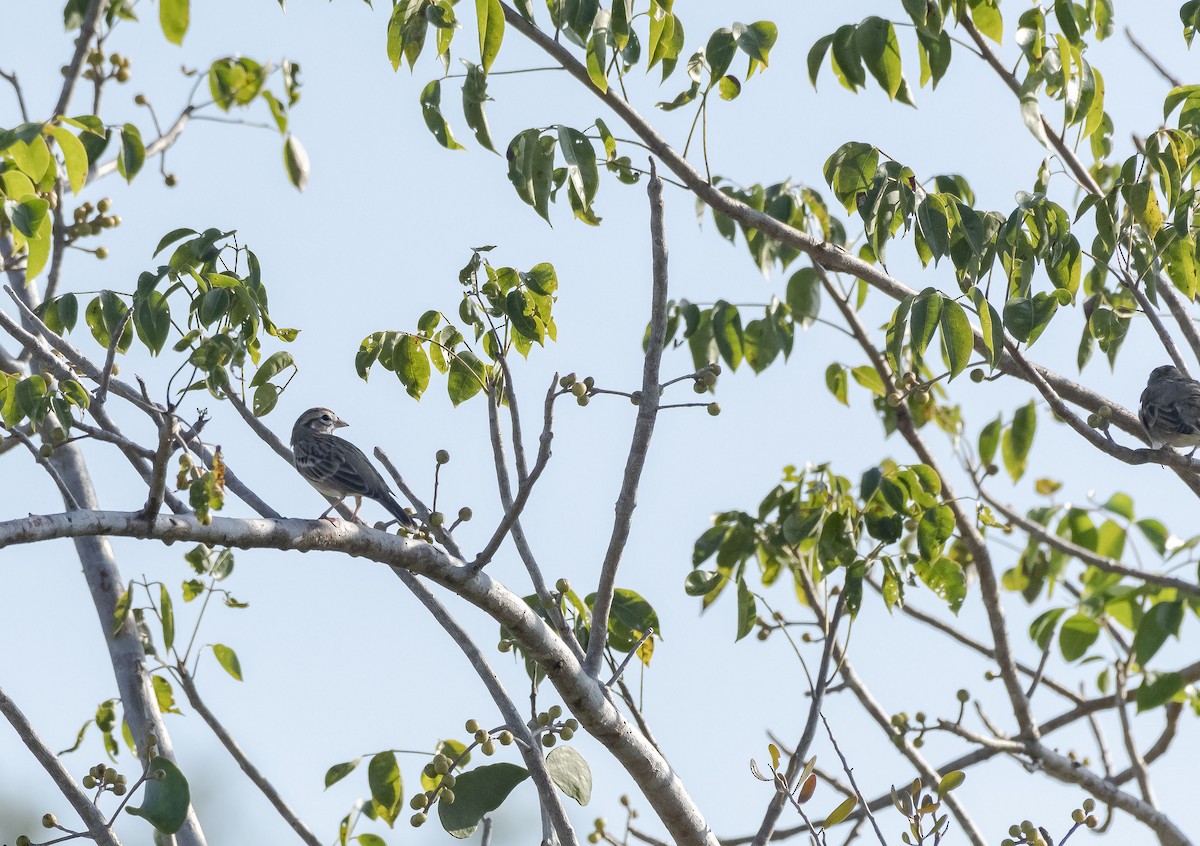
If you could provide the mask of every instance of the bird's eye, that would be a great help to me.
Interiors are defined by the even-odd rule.
[[[322,414],[321,419],[325,422],[331,422],[331,418],[329,414]]]

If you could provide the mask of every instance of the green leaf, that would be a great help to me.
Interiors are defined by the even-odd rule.
[[[608,82],[606,74],[608,62],[608,56],[607,51],[609,30],[600,27],[593,29],[588,41],[585,59],[588,76],[592,84],[602,93],[608,93]]]
[[[1013,425],[1004,431],[1002,439],[1002,455],[1006,470],[1015,482],[1023,476],[1036,429],[1036,409],[1034,403],[1031,401],[1015,411]]]
[[[831,394],[841,403],[848,406],[848,385],[846,368],[839,364],[833,363],[826,368],[825,379],[826,385]]]
[[[821,824],[822,828],[827,829],[844,821],[856,807],[858,801],[856,796],[851,796],[839,804],[825,819]]]
[[[38,237],[38,232],[48,219],[49,205],[47,200],[31,195],[22,198],[10,212],[10,219],[14,228],[22,234],[31,239]]]
[[[1184,605],[1181,600],[1157,602],[1143,616],[1137,627],[1133,642],[1133,650],[1135,658],[1140,665],[1145,666],[1163,645],[1169,636],[1178,637],[1184,616]]]
[[[289,352],[279,351],[268,357],[259,367],[250,383],[250,387],[255,388],[265,384],[285,369],[295,366],[294,358]]]
[[[944,557],[931,564],[922,559],[917,561],[914,567],[919,578],[940,598],[945,601],[952,612],[957,614],[966,596],[966,583],[962,568],[957,562]]]
[[[1148,677],[1136,692],[1137,712],[1142,712],[1161,706],[1169,701],[1184,688],[1186,681],[1179,672],[1169,672]]]
[[[938,796],[940,800],[947,794],[961,786],[965,781],[965,773],[959,769],[943,775],[938,784]]]
[[[447,149],[454,150],[466,149],[454,139],[448,124],[440,109],[441,93],[439,80],[433,80],[425,86],[420,96],[423,117],[427,127],[441,146]]]
[[[175,625],[172,600],[165,585],[160,585],[160,606],[159,611],[162,621],[164,649],[169,652],[173,646],[175,634]]]
[[[341,763],[334,765],[327,770],[324,781],[326,789],[344,778],[356,769],[362,758],[356,758],[351,761]]]
[[[523,768],[510,763],[498,763],[479,767],[458,776],[454,789],[456,800],[451,804],[437,802],[440,822],[447,832],[458,839],[470,837],[484,816],[499,807],[514,788],[528,777],[528,772]]]
[[[133,324],[138,336],[154,356],[161,352],[167,342],[171,328],[170,310],[166,298],[161,292],[151,290],[146,296],[137,298],[134,305]]]
[[[487,94],[487,78],[481,67],[469,62],[464,62],[467,72],[462,91],[464,115],[467,125],[473,132],[477,141],[488,150],[496,152],[483,105],[489,98]]]
[[[952,536],[955,526],[955,521],[952,509],[948,506],[943,504],[926,510],[919,521],[917,531],[918,547],[923,558],[930,562],[936,561],[941,555],[945,542]]]
[[[181,46],[189,25],[189,0],[159,0],[159,18],[162,31],[169,42]]]
[[[964,309],[955,300],[943,299],[940,317],[941,335],[950,364],[950,378],[952,379],[964,370],[969,362],[973,349],[974,336]]]
[[[875,16],[869,16],[862,21],[855,32],[855,43],[866,66],[891,100],[895,98],[903,82],[902,65],[898,39],[891,22]]]
[[[453,405],[457,406],[477,394],[484,386],[485,367],[471,351],[462,350],[452,357],[450,362],[447,383],[448,393]]]
[[[1077,613],[1063,622],[1059,635],[1059,646],[1064,659],[1069,662],[1073,662],[1081,658],[1098,638],[1100,628],[1098,622],[1094,619],[1081,613]]]
[[[815,89],[821,65],[828,50],[834,39],[834,35],[830,34],[819,38],[809,50],[806,61],[810,83]]]
[[[243,679],[240,663],[234,650],[226,645],[220,644],[212,644],[213,652],[219,663],[235,680],[242,681]]]
[[[550,751],[546,757],[547,769],[554,783],[566,795],[585,807],[590,801],[592,786],[592,775],[589,766],[583,756],[573,746],[558,746]]]
[[[721,356],[732,370],[736,370],[743,358],[742,338],[743,332],[740,316],[736,307],[723,300],[718,300],[712,310],[711,322],[714,340]]]
[[[368,764],[368,781],[374,813],[391,828],[402,811],[403,795],[403,782],[394,751],[389,750],[375,754]]]
[[[122,126],[121,137],[121,146],[118,156],[117,166],[119,174],[130,183],[145,163],[145,148],[138,129],[133,124],[127,123]]]
[[[922,360],[928,345],[938,327],[944,297],[935,289],[930,287],[923,290],[913,301],[909,318],[912,356],[918,361]]]
[[[1200,267],[1197,263],[1195,237],[1190,235],[1186,238],[1175,238],[1161,253],[1165,262],[1167,275],[1173,284],[1190,300],[1195,298],[1200,282]]]
[[[756,600],[743,578],[737,579],[738,612],[735,642],[740,640],[754,630],[757,620]]]
[[[50,125],[44,130],[55,139],[63,156],[64,163],[72,193],[78,194],[86,181],[89,165],[87,153],[83,144],[72,132],[61,126]]]
[[[161,773],[161,778],[154,778],[146,781],[142,805],[138,807],[127,807],[127,813],[143,818],[163,834],[173,834],[179,830],[186,819],[190,803],[190,790],[187,780],[177,766],[165,757],[154,757],[147,766],[147,772],[154,774]]]
[[[989,1],[972,4],[971,13],[972,19],[980,32],[998,44],[1002,44],[1003,30],[1003,21],[998,6]]]
[[[843,203],[847,212],[853,213],[856,209],[858,193],[867,191],[872,186],[879,159],[879,150],[872,145],[861,142],[848,142],[840,147],[824,164],[823,173],[827,183],[832,189],[838,200]]]
[[[1037,617],[1030,626],[1029,631],[1030,638],[1036,643],[1039,649],[1045,650],[1051,641],[1059,620],[1067,609],[1063,608],[1049,609]]]
[[[431,377],[431,366],[424,346],[418,338],[406,334],[395,342],[392,357],[392,368],[410,396],[418,400],[427,388]]]
[[[794,320],[806,329],[813,324],[819,314],[821,294],[821,281],[814,267],[801,267],[788,281],[786,292],[786,301]]]
[[[754,62],[758,62],[765,66],[769,65],[769,53],[778,37],[778,28],[773,22],[764,20],[739,28],[735,27],[737,46]]]
[[[485,74],[489,71],[502,43],[505,29],[505,23],[502,6],[499,0],[476,0],[476,9],[480,48],[481,65]]]
[[[290,182],[301,192],[306,188],[310,171],[310,162],[306,151],[296,135],[290,133],[286,137],[283,149],[285,169]]]

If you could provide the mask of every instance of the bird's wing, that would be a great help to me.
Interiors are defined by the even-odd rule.
[[[342,438],[333,435],[327,437],[336,444],[331,452],[335,458],[333,472],[334,481],[355,492],[370,498],[378,499],[391,492],[383,477],[363,452],[356,446]]]
[[[1162,403],[1159,412],[1159,419],[1162,426],[1178,433],[1188,435],[1200,435],[1200,383],[1193,380],[1179,380],[1172,383],[1166,393],[1166,401]]]

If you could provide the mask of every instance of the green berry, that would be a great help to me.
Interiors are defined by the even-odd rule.
[[[560,378],[559,383],[562,388],[571,388],[577,380],[577,375],[573,372]]]
[[[435,457],[437,464],[442,465],[448,463],[450,459],[450,455],[448,451],[444,449],[441,449],[436,452]]]
[[[903,400],[903,396],[898,392],[894,391],[887,394],[886,401],[889,406],[895,408],[899,406]]]
[[[469,719],[464,726],[466,732],[473,734],[480,729],[480,725],[476,719]]]
[[[975,383],[980,383],[985,380],[986,374],[982,368],[974,368],[970,373],[970,380]]]
[[[427,807],[428,803],[427,797],[422,792],[413,796],[409,804],[411,809],[419,811]]]
[[[1081,808],[1077,808],[1072,811],[1071,818],[1074,823],[1079,824],[1083,823],[1087,816]]]
[[[559,734],[564,741],[568,741],[572,739],[574,735],[574,731],[565,727],[560,730]]]
[[[25,835],[21,835],[16,838],[15,846],[32,846],[32,843],[29,837]]]
[[[471,508],[467,507],[462,507],[458,513],[458,519],[462,522],[467,522],[471,520],[473,516],[473,512]]]
[[[723,372],[720,364],[716,362],[712,362],[707,365],[706,369],[718,376]]]
[[[53,447],[48,444],[43,444],[39,449],[39,455],[43,458],[47,459],[51,457],[53,453]]]
[[[693,384],[693,391],[698,394],[707,393],[708,387],[702,379],[696,379]]]
[[[594,386],[595,382],[594,377],[588,376],[583,381],[584,386],[585,384],[586,389],[590,391]]]
[[[590,402],[590,397],[586,395],[577,397],[577,404],[582,407],[586,407]]]
[[[495,743],[490,739],[481,744],[481,750],[485,756],[490,756],[494,754],[495,750]]]
[[[480,728],[473,733],[475,742],[482,743],[487,741],[490,737],[490,733],[486,729]]]
[[[413,827],[419,827],[427,821],[427,816],[423,813],[416,813],[411,818],[410,822]]]
[[[581,398],[585,396],[588,390],[587,386],[584,383],[576,382],[570,388],[571,393],[577,398]]]
[[[172,173],[167,173],[164,178],[164,183],[167,187],[171,188],[175,187],[177,183],[177,179],[176,175]]]
[[[717,375],[710,370],[706,370],[699,379],[706,385],[710,387],[716,384],[717,380]]]
[[[453,804],[456,798],[454,792],[449,789],[443,789],[440,793],[440,799],[442,803],[448,805]]]
[[[1088,813],[1094,810],[1096,804],[1094,798],[1088,797],[1083,801],[1082,806],[1083,810]]]
[[[82,784],[84,788],[90,790],[95,788],[97,783],[95,777],[89,774],[83,777]]]
[[[601,839],[601,835],[596,832],[592,832],[587,835],[587,840],[589,844],[598,844]],[[17,846],[20,846],[19,842]]]
[[[123,796],[127,792],[128,788],[126,784],[118,782],[117,784],[113,785],[112,790],[115,796]]]
[[[443,526],[445,522],[445,515],[440,512],[432,512],[430,515],[429,522],[430,526],[437,528]]]
[[[507,730],[504,730],[499,733],[498,738],[502,746],[507,746],[512,744],[514,738],[511,732]]]
[[[109,256],[109,252],[106,247],[102,246],[96,248],[95,253],[96,258],[100,260],[105,260]]]
[[[432,762],[435,773],[439,775],[443,775],[449,772],[450,766],[450,760],[440,753],[434,757]]]
[[[43,827],[49,829],[56,827],[58,823],[56,816],[52,813],[47,813],[43,815],[41,822]]]
[[[97,202],[96,206],[96,210],[102,214],[107,213],[111,207],[112,203],[111,198],[105,197]]]
[[[451,788],[455,786],[456,782],[456,776],[451,772],[443,776],[441,780],[441,785],[446,788]]]
[[[558,718],[563,713],[561,706],[557,705],[549,707],[548,712],[549,716],[552,720]]]
[[[957,700],[961,703],[965,703],[969,701],[970,697],[969,692],[965,689],[959,689],[956,694]]]
[[[721,408],[718,402],[711,402],[706,407],[707,413],[711,416],[718,416],[721,412]]]
[[[568,718],[563,725],[573,731],[578,730],[579,724],[577,720],[573,718]]]
[[[555,746],[556,741],[556,737],[552,734],[545,734],[542,738],[542,745],[547,748]]]

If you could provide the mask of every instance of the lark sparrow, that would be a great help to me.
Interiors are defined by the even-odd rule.
[[[1153,446],[1192,447],[1194,452],[1196,447],[1200,445],[1200,383],[1181,374],[1174,365],[1165,365],[1155,368],[1150,374],[1147,385],[1141,396],[1139,418]]]
[[[333,434],[335,430],[348,425],[329,409],[319,407],[306,410],[294,424],[291,439],[295,465],[300,474],[321,493],[338,499],[317,519],[323,519],[346,497],[353,496],[356,504],[351,518],[359,523],[358,513],[363,497],[376,500],[406,528],[416,528],[416,522],[393,497],[384,479],[364,453],[348,441]]]

